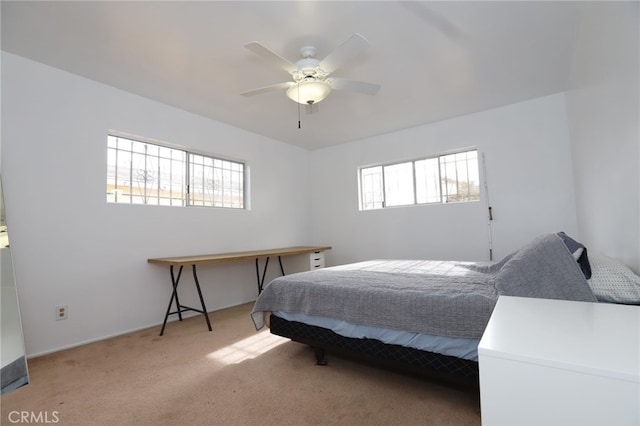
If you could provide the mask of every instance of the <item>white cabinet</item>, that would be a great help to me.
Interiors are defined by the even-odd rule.
[[[498,301],[478,348],[480,377],[482,425],[640,425],[640,307],[608,304],[512,297],[501,296]]]
[[[324,268],[325,266],[325,256],[324,251],[316,251],[311,253],[310,253],[309,257],[310,263],[310,270],[318,269],[320,268]]]

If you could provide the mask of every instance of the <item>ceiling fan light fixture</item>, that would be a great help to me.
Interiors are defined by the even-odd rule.
[[[290,99],[301,104],[314,104],[319,102],[326,98],[326,97],[331,91],[331,87],[329,83],[324,81],[311,80],[313,81],[302,81],[290,87],[286,93]]]

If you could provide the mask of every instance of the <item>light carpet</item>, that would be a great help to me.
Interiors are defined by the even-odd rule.
[[[28,415],[31,420],[62,425],[317,425],[480,425],[479,390],[453,387],[328,354],[329,366],[316,366],[313,352],[309,347],[271,334],[266,329],[256,333],[249,316],[252,303],[210,313],[213,331],[209,333],[201,315],[168,324],[163,337],[158,336],[159,326],[29,360],[30,384],[1,397],[1,424],[13,424],[18,417]]]

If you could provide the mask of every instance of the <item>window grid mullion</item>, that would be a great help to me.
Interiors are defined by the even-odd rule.
[[[204,161],[199,165],[199,169],[201,169],[201,186],[202,196],[201,194],[202,200],[201,202],[203,206],[204,204],[206,189],[206,179],[204,165]]]
[[[446,193],[447,195],[448,193],[446,182],[443,185],[442,166],[442,161],[443,161],[441,156],[438,156],[438,180],[440,187],[440,203],[444,203],[444,199]],[[445,180],[446,178],[446,171],[445,173]]]
[[[184,199],[186,207],[191,205],[190,195],[191,187],[191,154],[187,153],[186,158],[185,166],[186,172],[185,193]]]
[[[119,191],[118,190],[118,166],[119,162],[118,161],[119,157],[118,140],[119,139],[116,139],[116,143],[115,156],[115,165],[114,172],[115,170],[114,179],[114,200],[117,204],[118,200],[118,195]]]
[[[161,203],[160,183],[161,179],[160,166],[160,154],[158,151],[158,154],[156,158],[156,162],[157,178],[156,177],[157,184],[155,185],[156,189],[156,200],[158,205],[162,204]]]
[[[173,184],[174,180],[173,169],[173,154],[171,151],[168,159],[169,167],[169,205],[172,206],[174,205],[174,197]]]
[[[417,204],[417,189],[416,174],[416,170],[415,161],[412,161],[412,168],[413,188],[413,205]]]
[[[386,208],[387,200],[386,188],[386,184],[385,173],[386,166],[383,166],[382,169],[382,208]]]
[[[465,155],[465,165],[467,180],[468,181],[466,186],[467,190],[466,191],[465,196],[467,199],[471,197],[471,186],[469,180],[470,173],[469,168],[469,162],[468,155]]]
[[[453,163],[453,173],[454,175],[452,187],[455,192],[453,195],[454,200],[458,201],[460,192],[459,189],[460,189],[459,182],[459,173],[458,166],[459,166],[457,158],[453,158],[452,165]]]
[[[147,172],[148,151],[148,147],[145,143],[144,148],[145,153],[144,158],[144,169],[142,179],[143,177],[143,196],[144,204],[148,204],[148,200],[147,181],[148,181]]]
[[[130,162],[129,160],[130,165],[129,170],[129,181],[130,203],[133,203],[133,145],[131,144],[129,152],[130,156]]]

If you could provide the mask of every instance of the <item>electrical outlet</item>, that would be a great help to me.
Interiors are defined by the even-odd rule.
[[[68,318],[68,306],[66,305],[59,305],[61,306],[57,306],[55,312],[56,316],[56,320],[63,320]]]

